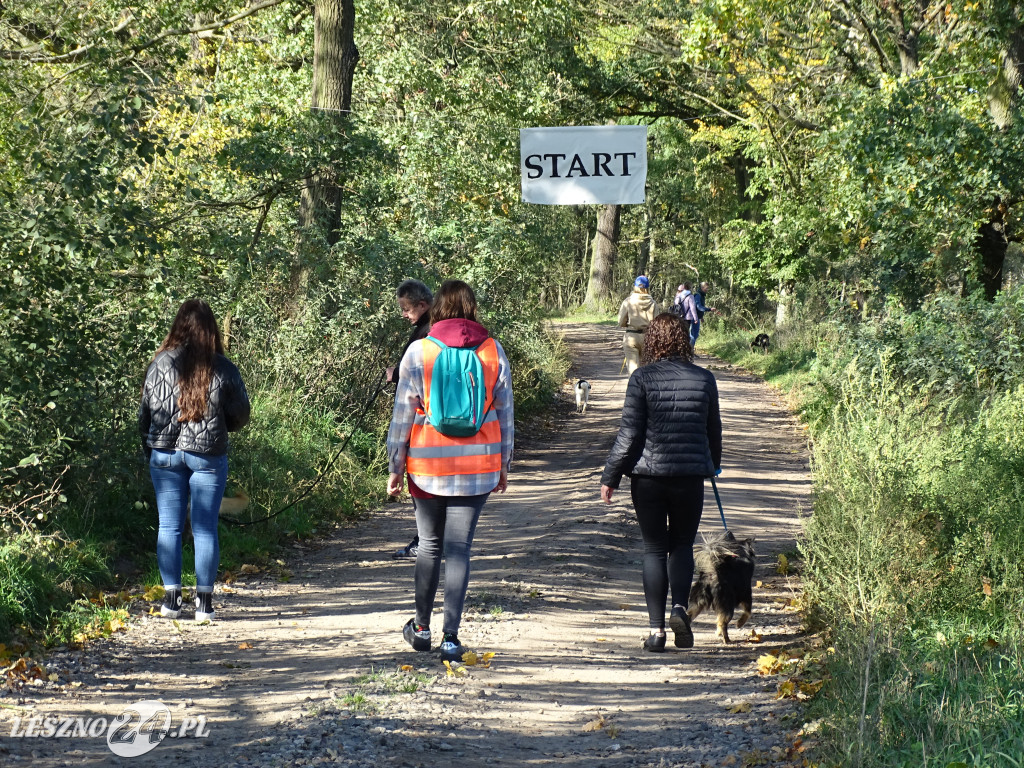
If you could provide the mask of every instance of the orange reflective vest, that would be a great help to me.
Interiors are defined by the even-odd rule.
[[[482,364],[486,392],[485,415],[481,429],[474,435],[466,437],[452,437],[441,434],[426,420],[417,419],[411,428],[407,458],[407,471],[412,476],[442,476],[496,473],[501,471],[501,432],[497,415],[492,406],[494,389],[497,382],[499,367],[497,347],[493,339],[489,338],[476,349]],[[422,415],[429,411],[432,374],[434,363],[441,349],[427,338],[418,342],[422,345],[424,372],[424,408],[417,411]]]

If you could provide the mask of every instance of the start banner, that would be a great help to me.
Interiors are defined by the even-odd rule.
[[[520,128],[522,201],[529,203],[556,205],[601,204],[635,204],[644,202],[647,167],[647,126],[595,126],[585,127]]]

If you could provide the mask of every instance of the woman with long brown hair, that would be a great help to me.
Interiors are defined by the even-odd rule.
[[[666,600],[671,589],[672,606],[669,623],[677,647],[692,647],[693,637],[686,611],[694,567],[692,548],[702,513],[705,478],[719,473],[721,464],[722,433],[717,386],[712,373],[693,364],[688,334],[679,318],[669,313],[659,314],[647,328],[641,366],[629,377],[619,431],[601,478],[601,498],[609,504],[624,474],[631,476],[631,495],[644,544],[643,583],[651,631],[643,646],[648,651],[663,652],[666,642],[665,624]]]
[[[443,555],[445,566],[443,633],[439,649],[443,660],[461,661],[465,651],[458,637],[470,571],[470,555],[475,529],[484,504],[492,491],[505,492],[514,439],[513,406],[510,365],[501,346],[477,320],[477,300],[469,284],[454,279],[443,283],[432,301],[429,335],[411,344],[403,357],[387,443],[390,474],[386,492],[393,497],[402,492],[406,474],[415,509],[419,540],[415,569],[415,614],[402,629],[405,640],[417,651],[431,650],[430,624]],[[465,377],[479,397],[470,399],[480,405],[472,424],[455,436],[443,408],[451,399],[433,386],[450,370],[441,356],[452,350],[471,350],[479,359],[478,375]],[[458,353],[459,360],[471,355]]]
[[[166,594],[160,615],[177,619],[182,607],[182,533],[191,500],[191,523],[195,552],[196,596],[196,622],[214,620],[213,591],[219,564],[218,514],[227,479],[228,432],[240,429],[249,421],[251,404],[237,367],[226,358],[218,325],[209,304],[194,298],[181,305],[170,330],[147,369],[138,418],[156,495],[159,521],[156,558]]]

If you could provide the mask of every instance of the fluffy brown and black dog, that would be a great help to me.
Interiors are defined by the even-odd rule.
[[[753,538],[737,540],[730,530],[705,541],[695,554],[695,567],[696,579],[690,593],[687,613],[692,620],[709,607],[717,612],[717,634],[725,643],[729,643],[728,626],[738,606],[740,612],[736,622],[737,628],[742,628],[752,613],[752,582],[755,563],[755,554],[752,546]]]

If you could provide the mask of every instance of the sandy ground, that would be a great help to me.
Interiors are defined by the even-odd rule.
[[[753,620],[726,648],[715,639],[712,615],[695,622],[696,647],[682,652],[670,646],[665,654],[644,653],[640,646],[648,631],[640,575],[641,546],[625,480],[612,506],[599,501],[599,477],[617,426],[625,386],[619,332],[605,326],[559,325],[574,353],[574,375],[593,383],[590,408],[579,416],[567,406],[519,450],[507,494],[490,498],[478,526],[466,618],[460,635],[465,646],[495,654],[488,669],[478,665],[453,678],[433,655],[412,653],[399,631],[412,612],[412,563],[390,558],[414,530],[410,503],[394,503],[314,546],[297,545],[284,558],[294,577],[285,584],[268,574],[246,575],[216,594],[218,620],[208,626],[143,617],[126,633],[50,658],[48,668],[59,680],[0,698],[0,763],[35,765],[265,765],[312,722],[338,713],[374,723],[375,758],[394,765],[523,765],[614,766],[789,765],[783,757],[789,735],[801,724],[790,703],[774,699],[775,682],[758,676],[754,659],[768,650],[799,641],[800,621],[788,604],[800,587],[794,578],[775,574],[778,553],[794,550],[801,515],[809,512],[811,491],[805,440],[782,400],[756,379],[717,361],[700,359],[718,378],[724,422],[724,470],[719,486],[730,526],[739,536],[756,536],[758,564]],[[11,735],[33,716],[116,717],[129,703],[158,699],[170,709],[174,728],[186,717],[205,718],[207,738],[168,738],[142,757],[118,758],[103,738],[24,738]],[[345,757],[305,739],[300,762],[351,765]],[[720,530],[718,511],[708,483],[702,532]],[[416,682],[415,692],[385,692],[383,681],[404,679]],[[752,627],[761,642],[745,641]]]

